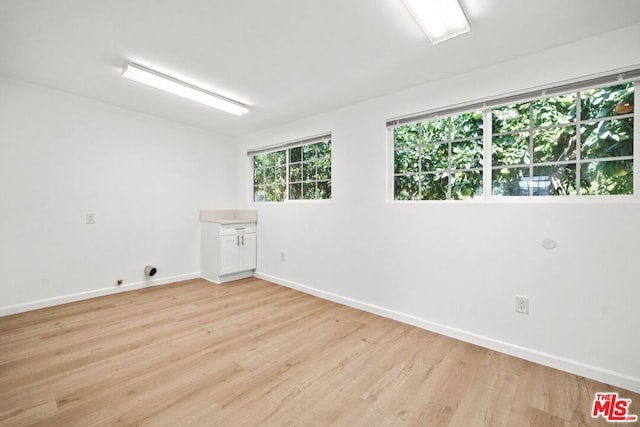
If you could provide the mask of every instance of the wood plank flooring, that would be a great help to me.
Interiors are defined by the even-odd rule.
[[[615,391],[632,400],[637,414],[639,395],[462,342],[384,318],[327,301],[257,279],[249,279],[218,286],[198,279],[179,283],[103,297],[0,318],[0,426],[183,426],[574,426],[609,425],[602,419],[592,420],[590,413],[594,392]]]

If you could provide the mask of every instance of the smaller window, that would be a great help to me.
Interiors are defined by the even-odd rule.
[[[253,168],[253,201],[258,202],[281,202],[287,200],[331,199],[331,135],[320,138],[315,138],[309,143],[300,142],[291,144],[289,148],[268,152],[253,154],[252,160]]]

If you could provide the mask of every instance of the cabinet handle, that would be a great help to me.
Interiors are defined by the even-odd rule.
[[[238,234],[237,239],[237,246],[240,246],[240,237]]]
[[[244,246],[244,235],[242,235],[242,246]]]

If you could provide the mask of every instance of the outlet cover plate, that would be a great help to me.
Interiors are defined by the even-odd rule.
[[[516,295],[515,300],[515,311],[519,313],[528,314],[529,312],[529,297]]]

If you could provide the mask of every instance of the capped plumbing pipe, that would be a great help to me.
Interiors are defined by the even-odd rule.
[[[147,265],[144,270],[146,276],[153,277],[157,272],[157,268],[151,265]]]

